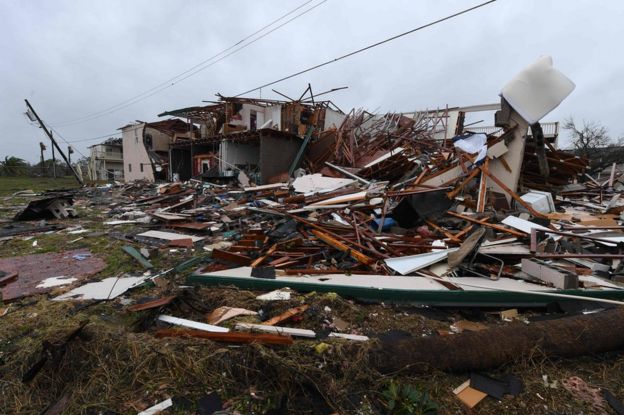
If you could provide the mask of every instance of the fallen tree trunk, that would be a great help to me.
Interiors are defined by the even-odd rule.
[[[371,363],[382,373],[401,371],[412,373],[423,373],[433,369],[457,372],[480,370],[497,367],[537,353],[550,357],[573,357],[619,350],[624,348],[624,306],[594,314],[577,316],[526,324],[519,322],[503,327],[494,327],[476,332],[465,332],[460,334],[447,336],[409,337],[390,342],[384,340],[370,353]]]

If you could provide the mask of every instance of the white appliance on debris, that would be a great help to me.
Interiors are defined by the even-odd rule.
[[[535,210],[539,212],[544,214],[551,213],[555,212],[555,207],[553,199],[552,194],[548,192],[535,190],[531,190],[531,191],[521,196],[521,199],[527,203]],[[518,210],[526,212],[528,211],[526,208],[518,203],[517,206]]]

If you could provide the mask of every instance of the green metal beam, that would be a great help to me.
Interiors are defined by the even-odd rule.
[[[310,141],[311,141],[312,135],[314,131],[314,127],[309,125],[304,138],[304,140],[299,149],[297,154],[294,159],[289,169],[289,176],[292,176],[294,172],[298,167]]]
[[[142,265],[145,269],[149,269],[153,268],[153,265],[138,251],[137,251],[134,247],[127,245],[122,248],[122,250],[133,258]]]
[[[306,282],[303,277],[301,282],[286,281],[275,279],[205,275],[194,273],[187,277],[187,284],[197,284],[211,286],[235,286],[242,289],[259,290],[273,290],[288,287],[301,292],[334,292],[344,297],[376,301],[404,302],[432,306],[477,307],[543,307],[550,303],[560,302],[579,301],[558,297],[548,297],[530,292],[522,293],[488,290],[451,290],[447,291],[437,290],[419,290],[391,289],[375,287],[359,287]],[[573,289],[571,290],[558,290],[553,293],[583,296],[583,297],[616,300],[624,300],[624,290],[591,290]]]

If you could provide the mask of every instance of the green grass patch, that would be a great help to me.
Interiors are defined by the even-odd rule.
[[[68,176],[55,178],[47,177],[21,177],[23,176],[8,177],[2,176],[0,179],[0,196],[7,196],[19,191],[26,190],[31,190],[35,192],[40,192],[48,190],[75,188],[80,187],[80,185],[74,177]]]

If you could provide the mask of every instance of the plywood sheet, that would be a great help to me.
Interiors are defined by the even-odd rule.
[[[75,278],[79,280],[96,274],[105,268],[105,262],[100,258],[92,254],[87,250],[82,249],[62,252],[29,255],[14,257],[0,258],[0,270],[10,273],[18,273],[17,280],[6,285],[2,290],[2,298],[4,302],[13,301],[23,297],[47,292],[54,288],[48,284],[42,284],[43,281],[53,277]]]

